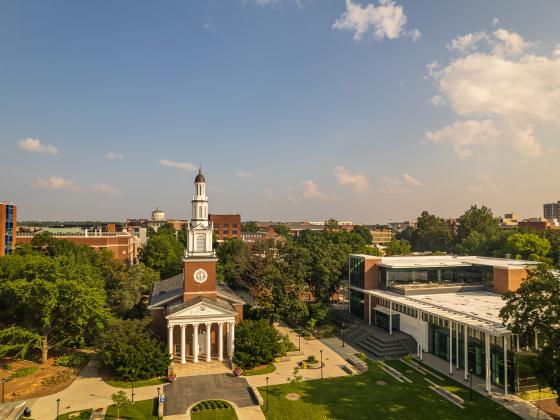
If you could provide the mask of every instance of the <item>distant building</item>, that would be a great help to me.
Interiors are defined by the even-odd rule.
[[[374,228],[369,231],[372,237],[372,245],[379,245],[384,246],[388,244],[392,240],[394,236],[394,232],[388,227],[384,227],[386,228],[380,227],[382,228]]]
[[[404,221],[402,222],[389,222],[388,225],[390,228],[397,232],[401,232],[409,227],[416,227],[416,223],[414,222],[408,221]]]
[[[233,239],[231,238],[241,239],[241,218],[239,214],[226,214],[222,215],[218,214],[210,214],[209,219],[213,224],[214,229],[214,233],[220,242],[226,239]]]
[[[11,254],[15,248],[16,244],[16,219],[17,207],[11,202],[0,202],[0,256]]]
[[[126,231],[120,232],[111,232],[99,230],[88,231],[88,229],[83,230],[79,228],[44,228],[26,232],[17,232],[17,244],[23,244],[30,243],[36,234],[49,231],[56,239],[66,240],[76,245],[86,245],[96,250],[103,249],[107,249],[111,251],[115,258],[119,259],[131,264],[137,261],[140,242],[140,238]]]
[[[546,230],[551,228],[551,222],[548,220],[544,218],[530,218],[518,222],[518,227],[521,228],[529,228],[535,230]]]
[[[167,222],[173,229],[177,232],[184,229],[188,223],[188,220],[184,219],[168,219]]]
[[[165,212],[157,207],[156,208],[151,214],[151,219],[147,222],[147,226],[157,232],[158,229],[165,224],[167,224],[167,221],[165,216]]]
[[[518,226],[518,217],[516,213],[512,212],[513,213],[507,213],[503,216],[505,217],[500,218],[500,223],[501,227],[505,229],[509,229],[514,228]]]
[[[559,201],[555,203],[548,203],[543,205],[543,214],[545,219],[560,219],[560,201]]]

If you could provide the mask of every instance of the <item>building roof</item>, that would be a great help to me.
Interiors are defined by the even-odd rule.
[[[235,312],[232,306],[229,302],[220,299],[216,300],[212,299],[202,296],[198,296],[191,299],[186,302],[182,302],[177,304],[168,306],[166,313],[167,315],[171,315],[178,312],[193,306],[201,302],[206,304],[211,307],[213,306],[231,312]]]
[[[430,255],[426,256],[414,256],[382,257],[358,254],[353,254],[368,259],[373,259],[380,260],[377,265],[390,268],[401,268],[405,269],[414,268],[464,267],[479,265],[501,268],[514,269],[523,269],[527,266],[539,264],[534,261],[474,256],[455,256],[451,255],[437,256]]]
[[[196,177],[195,178],[195,183],[203,183],[205,182],[205,178],[201,171],[201,169],[199,169],[199,171]]]
[[[360,290],[364,293],[394,302],[431,315],[467,326],[483,332],[487,332],[496,336],[510,335],[511,331],[506,328],[499,317],[499,311],[504,304],[500,295],[484,292],[450,293],[450,294],[405,296],[392,292],[380,290]]]

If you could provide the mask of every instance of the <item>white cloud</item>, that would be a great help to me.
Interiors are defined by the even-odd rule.
[[[424,185],[421,181],[415,178],[408,174],[403,174],[402,176],[397,178],[393,177],[382,177],[379,184],[378,190],[383,193],[396,194],[404,194],[412,192],[414,189],[423,187]]]
[[[96,192],[104,193],[109,194],[116,194],[120,192],[120,191],[115,188],[108,185],[99,183],[95,183],[93,186],[93,190]]]
[[[160,159],[158,164],[165,166],[180,169],[186,171],[193,171],[197,168],[196,167],[190,163],[186,162],[180,162],[164,159]]]
[[[212,17],[211,17],[207,19],[203,25],[203,28],[204,30],[212,32],[216,30],[216,27],[214,21]]]
[[[314,181],[310,180],[306,180],[301,184],[302,188],[302,194],[304,198],[309,199],[318,199],[323,200],[334,199],[334,196],[330,196],[318,190],[318,185]]]
[[[552,52],[550,56],[533,54],[526,51],[534,44],[526,41],[518,34],[504,29],[498,29],[493,32],[482,32],[470,38],[458,37],[450,45],[452,49],[462,52],[463,56],[449,61],[447,65],[441,66],[434,62],[427,66],[428,78],[432,79],[439,93],[430,100],[435,105],[447,104],[461,120],[439,130],[426,132],[426,138],[432,142],[453,144],[457,155],[462,158],[472,156],[475,144],[481,146],[484,151],[499,142],[506,148],[511,148],[524,157],[536,157],[542,154],[540,143],[533,131],[544,125],[551,125],[557,128],[560,121],[560,56]]]
[[[333,24],[333,28],[338,29],[354,31],[354,41],[360,41],[366,33],[371,32],[374,38],[382,41],[385,37],[389,39],[395,39],[401,36],[407,36],[411,38],[414,43],[422,34],[416,29],[409,31],[405,30],[407,19],[402,6],[398,5],[392,0],[379,0],[379,5],[369,4],[364,6],[351,0],[346,0],[346,9],[339,19]]]
[[[58,151],[56,147],[52,145],[45,145],[41,144],[40,140],[31,138],[27,138],[19,141],[20,148],[26,151],[38,153],[48,155],[57,155]]]
[[[477,145],[482,145],[487,148],[491,147],[496,143],[499,133],[492,120],[485,120],[481,121],[475,120],[469,120],[465,121],[457,121],[450,125],[436,131],[428,131],[425,135],[426,139],[434,143],[451,144],[457,156],[461,159],[466,159],[472,156],[472,146]]]
[[[450,43],[446,45],[449,50],[456,50],[460,52],[466,52],[478,49],[478,43],[487,37],[487,34],[484,32],[477,32],[475,33],[471,33],[461,36],[454,38]]]
[[[237,170],[236,175],[241,178],[245,178],[252,177],[253,175],[253,173],[249,171],[238,171]]]
[[[119,160],[124,159],[124,156],[122,154],[111,152],[107,152],[105,155],[105,159],[112,160]]]
[[[81,191],[84,189],[72,181],[56,176],[52,176],[48,178],[41,178],[37,179],[35,183],[35,187],[40,188],[51,191],[58,190]]]
[[[500,20],[496,17],[494,17],[492,22],[492,26],[495,27],[500,23]]]
[[[424,186],[424,183],[408,174],[403,174],[402,177],[405,184],[411,187],[419,188]]]
[[[355,192],[362,193],[368,191],[368,183],[367,179],[364,175],[360,174],[352,174],[345,168],[341,166],[337,166],[334,171],[337,178],[339,184],[351,187]]]

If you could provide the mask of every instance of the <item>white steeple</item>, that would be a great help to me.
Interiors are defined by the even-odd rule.
[[[185,251],[185,257],[193,257],[215,256],[212,247],[213,224],[208,219],[208,198],[205,191],[205,178],[200,169],[194,181],[195,189],[195,193],[191,202],[192,210],[192,217],[187,228],[187,248]]]

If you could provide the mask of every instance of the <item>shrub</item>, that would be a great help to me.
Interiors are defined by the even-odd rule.
[[[170,362],[170,358],[163,342],[149,332],[144,322],[132,320],[117,321],[100,336],[99,343],[103,364],[113,372],[119,379],[126,380],[148,379],[165,375]]]
[[[363,361],[366,361],[367,360],[367,356],[362,352],[360,352],[356,354],[356,358],[357,357]]]
[[[288,352],[294,351],[298,350],[294,343],[292,343],[287,334],[283,336],[281,336],[280,343],[280,355],[284,355]]]
[[[20,368],[13,372],[11,374],[6,380],[6,381],[10,381],[14,379],[29,376],[35,373],[38,369],[39,368],[33,367],[27,367],[25,368]]]
[[[87,363],[89,359],[88,355],[82,352],[75,352],[66,354],[55,359],[55,365],[58,366],[69,367],[74,368],[79,368],[83,366]]]
[[[314,364],[318,362],[317,358],[313,355],[310,355],[307,359],[307,363],[312,364]]]
[[[262,365],[272,362],[281,352],[280,335],[277,330],[270,326],[266,320],[252,321],[254,320],[244,320],[236,327],[234,363],[243,369],[251,368],[255,366]]]

